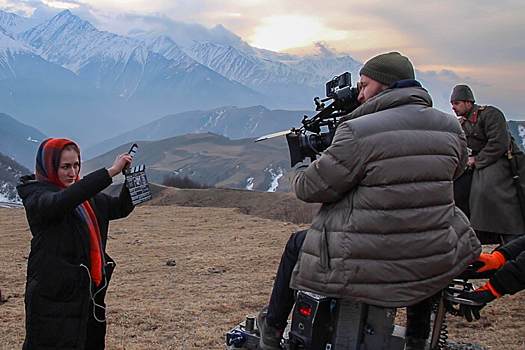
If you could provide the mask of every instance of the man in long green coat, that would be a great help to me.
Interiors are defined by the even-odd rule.
[[[452,108],[458,117],[465,133],[470,154],[468,165],[473,170],[469,201],[470,211],[470,222],[483,244],[494,244],[505,243],[525,233],[525,227],[522,204],[520,204],[518,189],[511,168],[511,161],[515,161],[520,174],[519,181],[519,187],[525,192],[525,156],[510,134],[506,119],[502,112],[498,108],[491,106],[482,106],[475,104],[474,94],[468,85],[456,85],[453,90],[451,97]],[[509,161],[509,149],[513,158]]]

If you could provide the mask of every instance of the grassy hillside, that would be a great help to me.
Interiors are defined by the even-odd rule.
[[[148,180],[155,183],[162,183],[165,175],[187,177],[196,182],[220,187],[239,188],[249,188],[262,191],[267,191],[276,184],[274,179],[278,178],[278,191],[291,191],[288,177],[291,169],[285,136],[257,143],[252,139],[231,140],[225,137],[214,134],[206,134],[193,134],[169,138],[157,141],[148,141],[138,142],[139,148],[133,161],[133,165],[146,165]],[[101,167],[110,167],[117,155],[129,150],[131,142],[100,156],[83,163],[82,174],[86,174]]]

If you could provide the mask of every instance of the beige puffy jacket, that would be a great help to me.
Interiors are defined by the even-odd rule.
[[[456,117],[434,109],[429,95],[424,88],[410,87],[386,90],[368,101],[353,112],[339,126],[331,146],[315,161],[307,167],[297,168],[292,177],[292,185],[298,198],[308,202],[324,203],[308,232],[292,277],[291,287],[335,297],[347,297],[370,304],[388,307],[400,307],[414,304],[440,291],[478,257],[481,251],[481,246],[463,213],[455,207],[453,200],[453,179],[460,175],[467,163],[466,142]]]

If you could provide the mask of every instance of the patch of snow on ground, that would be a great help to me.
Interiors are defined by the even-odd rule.
[[[271,182],[268,190],[266,191],[269,192],[275,192],[277,189],[279,185],[278,180],[282,177],[283,177],[285,170],[279,168],[275,173],[273,169],[266,169],[270,172],[271,176]]]
[[[245,189],[249,190],[253,190],[254,185],[253,181],[254,179],[253,177],[249,177],[247,180],[247,184],[245,188]]]

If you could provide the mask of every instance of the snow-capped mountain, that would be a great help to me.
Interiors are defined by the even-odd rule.
[[[281,62],[264,59],[251,55],[247,55],[232,47],[226,47],[210,43],[201,43],[195,42],[185,51],[191,56],[201,63],[211,68],[225,76],[231,79],[252,87],[261,87],[269,83],[294,83],[305,84],[314,87],[321,85],[325,82],[325,78],[316,74],[297,70]]]
[[[195,42],[184,50],[187,54],[202,64],[227,77],[266,95],[277,101],[282,108],[292,109],[298,106],[306,106],[311,102],[313,97],[321,91],[326,79],[316,74],[298,70],[281,62],[261,58],[257,56],[246,54],[232,47],[227,47],[211,43],[203,43]]]
[[[296,56],[252,48],[238,37],[236,47],[215,43],[184,40],[162,36],[140,40],[99,30],[90,23],[65,10],[50,19],[37,24],[26,18],[0,11],[0,77],[0,94],[7,97],[1,107],[0,111],[37,128],[48,135],[70,137],[87,147],[172,114],[188,111],[209,110],[225,106],[247,107],[260,105],[269,109],[314,110],[313,97],[324,97],[326,82],[346,71],[352,73],[352,84],[356,84],[361,63],[349,56],[335,57],[328,55],[302,59]],[[221,25],[212,30],[220,32],[221,37],[236,37]]]
[[[15,14],[0,11],[0,27],[9,32],[16,34],[20,32],[28,29],[38,24],[38,21],[20,16]]]
[[[32,53],[26,46],[21,43],[17,41],[12,37],[11,33],[1,27],[0,28],[0,58],[4,64],[7,62],[7,55],[20,52],[23,53],[30,54]]]
[[[123,61],[127,61],[137,47],[139,43],[132,39],[97,30],[93,25],[73,15],[69,10],[60,13],[51,19],[17,35],[18,39],[34,49],[36,53],[45,59],[72,71],[80,76],[79,72],[84,67],[95,60],[105,61],[111,63]]]
[[[172,39],[166,36],[160,36],[150,43],[148,44],[147,48],[149,51],[157,53],[163,56],[167,59],[181,62],[186,61],[184,62],[190,63],[195,61],[187,55]]]
[[[354,87],[359,79],[359,71],[363,65],[363,63],[359,62],[348,56],[344,56],[340,57],[336,57],[319,59],[307,58],[289,63],[297,70],[317,75],[323,77],[323,83],[341,74],[346,71],[350,72],[352,76],[352,84]]]
[[[113,99],[106,111],[118,120],[124,128],[129,129],[154,120],[170,113],[192,109],[211,108],[227,104],[236,104],[246,106],[257,104],[271,105],[271,101],[265,96],[243,85],[229,79],[184,55],[173,57],[173,48],[169,58],[148,49],[146,42],[137,40],[98,30],[88,22],[82,20],[67,10],[46,21],[18,35],[17,39],[33,49],[43,58],[73,72],[79,77],[102,91]]]
[[[73,15],[69,10],[65,10],[50,20],[44,22],[20,34],[17,38],[34,49],[36,53],[48,60],[74,72],[79,76],[89,80],[99,88],[108,89],[108,84],[114,88],[118,75],[114,73],[136,63],[144,69],[149,55],[155,53],[186,70],[199,63],[227,78],[271,97],[278,97],[281,103],[278,107],[283,107],[281,101],[305,101],[305,93],[310,87],[310,94],[307,98],[308,104],[326,81],[348,69],[357,70],[359,64],[349,56],[328,61],[322,61],[310,59],[283,62],[279,60],[266,58],[267,54],[256,55],[256,49],[244,50],[255,54],[248,54],[231,46],[210,43],[194,42],[187,47],[180,47],[171,39],[165,36],[158,38],[147,45],[141,41],[98,30],[88,22]],[[137,84],[117,91],[119,96],[126,98],[137,89],[140,79],[132,79],[127,78],[126,84]],[[287,108],[307,107],[289,102]],[[274,56],[292,59],[289,55]]]
[[[111,129],[96,130],[92,125],[100,125],[104,122],[108,127],[115,127],[114,122],[107,112],[106,107],[109,103],[109,99],[104,93],[76,75],[71,71],[49,61],[36,53],[34,48],[28,46],[14,36],[6,29],[0,27],[0,93],[1,99],[0,112],[7,113],[19,121],[37,128],[48,135],[71,136],[75,134],[80,130],[84,130],[78,138],[83,141],[99,137],[105,138],[112,135]],[[19,23],[13,20],[8,23]]]
[[[8,13],[1,11],[0,12],[0,26],[5,29],[15,28],[18,27],[24,23],[29,19],[16,15],[17,14]]]

